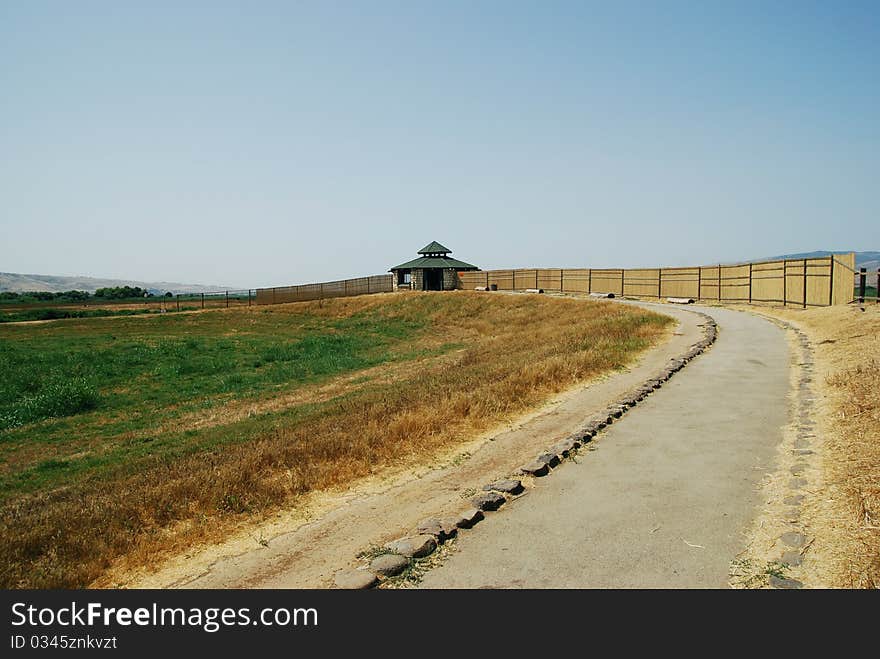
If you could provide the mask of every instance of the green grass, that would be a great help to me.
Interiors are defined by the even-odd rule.
[[[160,313],[160,309],[97,309],[85,310],[58,308],[43,308],[9,312],[0,312],[0,323],[36,321],[76,318],[88,318],[139,315],[143,314]]]
[[[289,314],[248,314],[245,331],[229,332],[229,321],[234,314],[211,313],[195,315],[163,316],[148,321],[119,319],[111,324],[80,323],[28,328],[7,326],[0,344],[0,456],[7,458],[24,449],[32,453],[39,444],[58,456],[42,461],[28,461],[15,471],[0,472],[0,499],[21,492],[61,485],[73,479],[146,456],[171,456],[233,441],[261,425],[259,418],[199,433],[152,432],[157,425],[168,424],[184,414],[207,410],[233,400],[258,399],[382,363],[424,355],[399,344],[418,333],[424,322],[368,312],[341,319]],[[287,422],[304,410],[297,408],[271,416],[272,423]],[[83,456],[68,456],[81,452],[84,436],[92,448]],[[451,343],[440,350],[455,349]]]

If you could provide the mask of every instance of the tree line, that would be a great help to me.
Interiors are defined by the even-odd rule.
[[[0,302],[34,302],[43,301],[76,302],[92,299],[105,300],[112,300],[151,297],[156,296],[147,290],[140,287],[120,286],[114,287],[99,288],[93,293],[85,291],[73,290],[61,292],[35,291],[21,293],[8,291],[0,292]],[[165,292],[164,297],[173,297],[172,292]]]

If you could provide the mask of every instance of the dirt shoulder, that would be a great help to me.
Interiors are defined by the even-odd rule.
[[[296,510],[285,511],[268,521],[245,527],[221,544],[202,547],[171,559],[156,570],[138,572],[112,571],[95,586],[154,588],[178,587],[201,588],[304,588],[328,586],[336,569],[354,564],[356,553],[409,532],[424,518],[468,507],[467,499],[488,480],[510,475],[536,452],[575,431],[590,416],[655,373],[702,337],[701,316],[671,306],[667,312],[679,322],[664,342],[642,355],[638,362],[625,371],[568,390],[543,407],[442,454],[435,454],[431,462],[370,476],[344,489],[311,494]]]
[[[789,324],[793,350],[791,412],[792,422],[778,455],[778,470],[766,478],[762,492],[765,505],[750,534],[750,549],[742,559],[803,583],[806,588],[875,588],[880,586],[880,386],[880,363],[876,357],[876,339],[880,325],[880,305],[868,305],[863,310],[856,305],[803,310],[771,307],[752,307],[748,310]],[[782,551],[794,564],[779,560]],[[787,536],[790,544],[778,540],[786,533],[796,534]]]

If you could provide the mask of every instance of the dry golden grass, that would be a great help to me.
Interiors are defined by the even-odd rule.
[[[815,573],[815,581],[832,587],[857,588],[880,588],[880,361],[877,356],[876,340],[880,330],[880,305],[869,305],[862,311],[854,305],[808,310],[763,309],[762,312],[794,322],[808,335],[814,345],[818,393],[816,404],[822,439],[822,489],[805,512],[809,515],[810,529],[816,540],[811,550],[811,568]]]
[[[842,575],[843,584],[852,587],[880,588],[880,362],[875,358],[870,358],[863,364],[839,372],[828,378],[829,384],[841,393],[838,405],[840,433],[834,444],[837,455],[834,471],[846,495],[846,502],[850,515],[847,521],[848,539],[852,546],[850,558],[843,567]]]
[[[325,315],[334,319],[373,309],[377,313],[429,321],[424,340],[458,342],[466,347],[440,362],[412,360],[410,369],[394,368],[394,378],[354,388],[297,414],[255,421],[234,417],[225,425],[204,432],[223,432],[225,441],[173,457],[160,455],[140,463],[137,472],[121,468],[59,488],[11,498],[0,511],[0,576],[5,587],[74,587],[89,585],[123,554],[147,564],[156,553],[181,549],[195,542],[220,538],[241,519],[296,504],[298,495],[337,486],[403,461],[424,458],[546,401],[550,395],[604,372],[625,367],[638,353],[660,338],[671,319],[631,307],[589,301],[528,296],[508,296],[458,292],[451,294],[396,294],[287,305],[274,309],[276,313]],[[247,314],[263,310],[238,310],[231,316],[246,324]]]

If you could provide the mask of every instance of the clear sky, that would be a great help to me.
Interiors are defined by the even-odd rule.
[[[880,249],[880,2],[449,2],[170,2],[0,1],[0,271],[250,286],[280,285],[384,272],[434,239],[450,247],[456,257],[485,268],[544,266],[591,267],[682,265],[736,261],[804,250]]]

